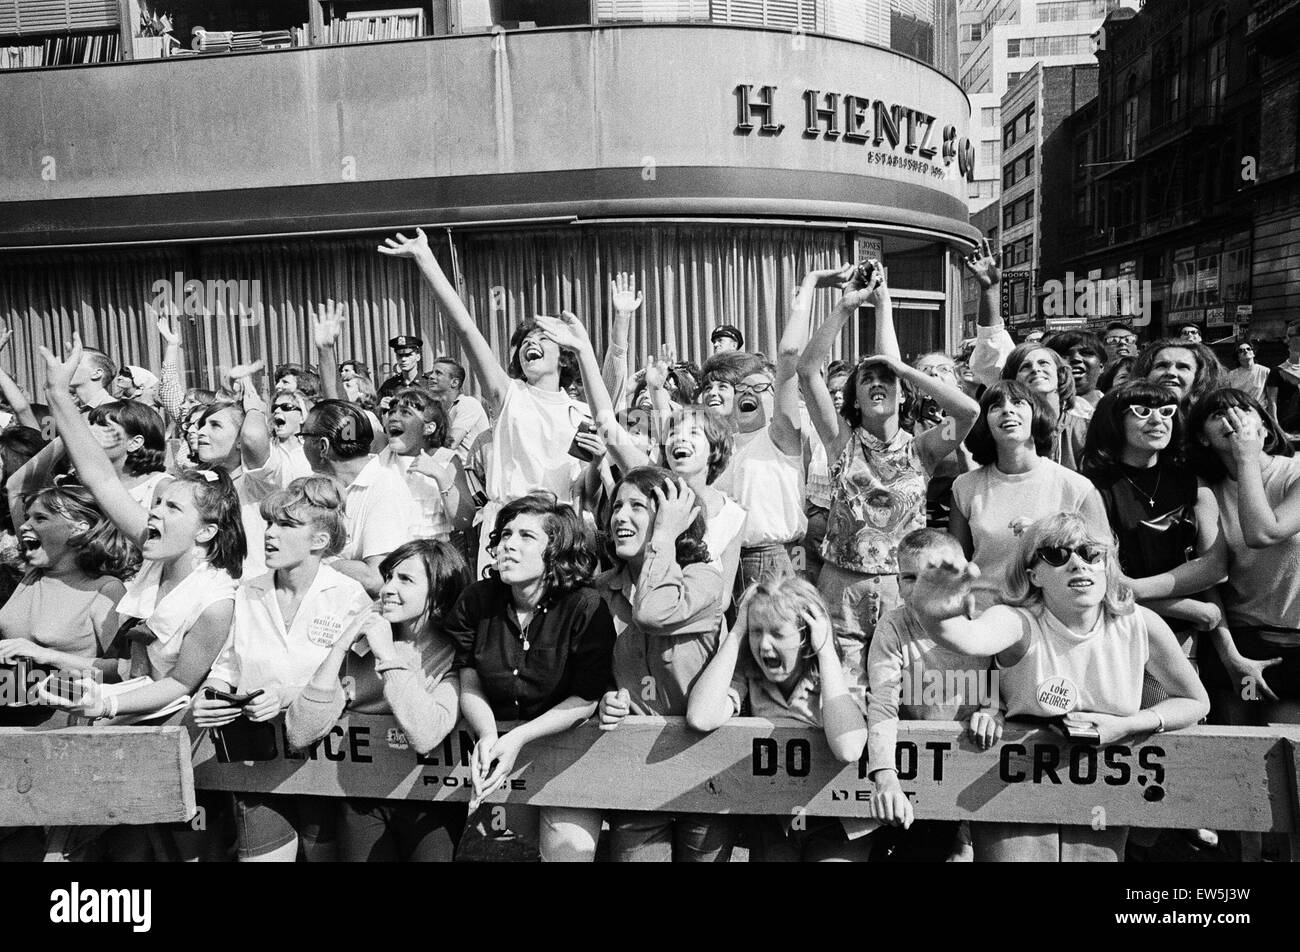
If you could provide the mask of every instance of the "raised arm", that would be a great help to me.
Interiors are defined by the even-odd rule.
[[[856,289],[845,293],[826,320],[814,331],[797,364],[798,377],[814,427],[826,450],[829,458],[837,458],[839,447],[849,431],[848,425],[838,414],[823,375],[823,370],[835,342],[839,337],[845,324],[868,299],[870,293],[864,289]]]
[[[927,430],[916,438],[917,447],[927,471],[931,471],[945,458],[957,449],[978,418],[980,406],[956,387],[919,371],[895,357],[876,355],[867,359],[863,364],[881,363],[889,367],[899,380],[932,397],[946,417],[944,422]]]
[[[33,410],[30,401],[22,390],[4,370],[0,368],[0,389],[6,402],[11,408],[19,425],[40,430],[40,423]],[[0,331],[0,353],[6,348],[14,332],[6,328]]]
[[[795,296],[778,344],[777,371],[775,386],[774,414],[770,427],[770,434],[775,445],[788,456],[799,453],[802,447],[799,412],[799,396],[802,379],[799,373],[801,356],[810,343],[811,313],[816,290],[825,287],[842,288],[852,275],[852,265],[848,265],[835,269],[825,269],[808,273]]]
[[[158,393],[158,403],[173,422],[178,421],[184,401],[185,389],[184,385],[183,346],[179,330],[172,327],[171,318],[164,314],[158,318],[157,328],[164,341],[164,348],[162,360]]]
[[[626,471],[637,466],[646,465],[648,461],[644,453],[636,448],[630,435],[618,420],[609,394],[598,366],[590,339],[585,328],[573,313],[566,311],[559,317],[539,315],[535,318],[539,327],[562,348],[572,351],[577,357],[588,401],[598,428],[604,439],[608,451],[614,462]]]
[[[614,312],[609,343],[602,368],[602,377],[615,407],[622,403],[628,368],[628,345],[632,318],[642,302],[642,296],[636,292],[635,279],[625,271],[611,281],[611,300]]]
[[[322,395],[327,399],[346,399],[340,378],[336,347],[336,343],[347,315],[346,304],[340,303],[336,306],[332,299],[322,307],[321,314],[313,319],[313,338],[322,386]]]
[[[271,447],[271,436],[266,405],[253,383],[253,376],[263,368],[263,361],[259,360],[251,364],[234,367],[230,370],[231,382],[240,389],[244,413],[240,434],[241,465],[248,470],[257,470],[264,466],[269,459]]]
[[[693,523],[699,513],[694,492],[684,482],[669,480],[666,489],[655,488],[656,505],[654,528],[646,550],[633,601],[633,610],[638,626],[649,635],[677,636],[693,632],[715,632],[721,618],[722,580],[717,570],[706,564],[693,564],[683,568],[677,562],[676,541]]]
[[[39,350],[47,365],[47,394],[52,415],[64,445],[81,481],[90,491],[101,509],[127,538],[142,546],[149,514],[126,490],[107,456],[74,403],[68,386],[82,357],[82,346],[79,335],[74,333],[72,349],[66,362],[62,362],[44,346]]]
[[[1294,489],[1273,509],[1263,483],[1262,467],[1265,456],[1265,431],[1259,420],[1232,406],[1226,412],[1231,429],[1229,437],[1238,472],[1239,517],[1243,536],[1248,548],[1263,549],[1287,540],[1300,531],[1300,489]]]
[[[427,238],[422,229],[417,228],[416,237],[408,238],[400,233],[394,238],[386,239],[385,244],[379,247],[378,252],[392,256],[412,258],[431,287],[436,299],[451,323],[466,350],[468,361],[481,386],[483,399],[492,407],[500,406],[508,386],[508,377],[489,344],[476,325],[457,292],[442,270],[429,246]]]
[[[985,237],[980,243],[975,252],[963,260],[980,285],[981,293],[977,318],[977,340],[970,359],[970,367],[978,382],[990,387],[999,379],[1007,358],[1015,345],[1005,328],[1001,315],[1000,282],[1001,270],[990,242]]]

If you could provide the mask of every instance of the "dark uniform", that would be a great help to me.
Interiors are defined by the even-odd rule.
[[[400,372],[385,380],[378,390],[377,398],[381,406],[385,406],[385,400],[389,400],[401,390],[411,386],[427,388],[429,384],[430,373],[426,372],[418,372],[413,381],[407,382]],[[393,351],[411,348],[422,352],[423,340],[417,337],[408,335],[400,335],[390,340],[389,345]]]

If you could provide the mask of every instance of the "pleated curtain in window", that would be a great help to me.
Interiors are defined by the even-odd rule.
[[[426,360],[439,352],[461,357],[461,351],[413,262],[377,254],[378,236],[173,246],[161,249],[0,255],[0,316],[16,335],[0,362],[30,392],[45,381],[37,346],[56,346],[78,329],[87,344],[107,351],[115,360],[158,369],[162,345],[151,310],[157,281],[225,281],[254,299],[249,316],[218,312],[182,317],[188,386],[214,387],[221,369],[251,361],[315,363],[310,322],[326,300],[347,305],[348,316],[339,345],[339,358],[365,360],[377,380],[389,371],[388,339],[399,334],[419,334],[426,342]],[[587,324],[599,355],[605,350],[611,318],[610,280],[621,272],[630,272],[645,300],[631,329],[630,352],[637,365],[668,344],[680,358],[701,362],[709,354],[709,331],[722,322],[741,327],[749,348],[774,357],[791,301],[805,272],[847,262],[846,233],[835,230],[710,225],[594,226],[454,234],[454,256],[445,231],[430,231],[429,239],[445,272],[461,277],[461,292],[470,313],[503,361],[517,320],[572,309]],[[819,294],[813,319],[825,317],[835,295]]]

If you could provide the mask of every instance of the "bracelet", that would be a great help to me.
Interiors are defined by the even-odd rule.
[[[102,698],[104,709],[101,713],[93,718],[94,720],[107,719],[111,719],[117,716],[119,704],[119,699],[115,694],[107,697]]]

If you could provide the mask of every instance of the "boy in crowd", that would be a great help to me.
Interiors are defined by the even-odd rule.
[[[959,543],[951,536],[934,529],[916,529],[901,540],[898,551],[899,589],[903,604],[885,615],[876,626],[868,654],[869,699],[868,706],[868,758],[874,787],[873,814],[888,825],[910,829],[914,811],[900,784],[894,763],[899,720],[970,720],[970,731],[976,743],[987,750],[1002,736],[995,672],[988,659],[966,655],[944,646],[931,633],[943,618],[939,607],[912,599],[918,573],[933,558],[946,558],[961,566],[967,563]],[[886,850],[892,860],[941,860],[951,853],[958,823],[937,821],[918,824],[906,834],[878,833],[873,859]]]

